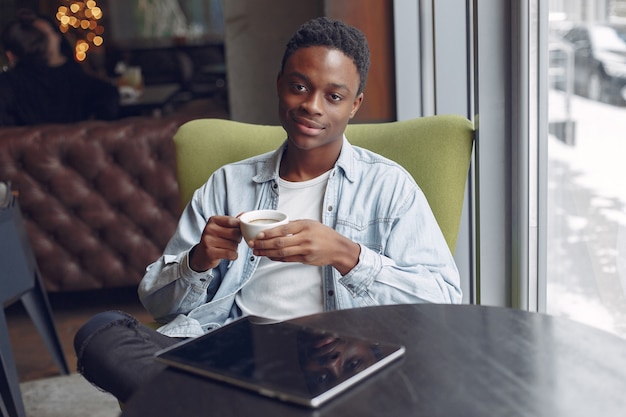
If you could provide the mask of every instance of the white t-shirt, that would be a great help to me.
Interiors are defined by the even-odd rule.
[[[236,302],[244,314],[254,315],[274,320],[284,320],[323,311],[322,286],[322,271],[321,267],[289,262],[275,262],[263,256],[252,278],[241,290],[236,296]],[[313,179],[301,182],[289,182],[279,178],[279,198],[278,209],[286,214],[290,220],[307,219],[321,221],[323,199],[330,172],[329,171]]]

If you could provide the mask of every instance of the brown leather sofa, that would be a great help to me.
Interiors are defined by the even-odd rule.
[[[47,291],[76,291],[137,285],[144,273],[146,266],[158,258],[174,230],[180,213],[178,186],[176,179],[174,148],[172,138],[180,125],[194,116],[178,114],[162,119],[135,117],[112,122],[89,121],[71,125],[49,125],[30,127],[0,127],[0,181],[9,181],[18,197],[28,234]]]

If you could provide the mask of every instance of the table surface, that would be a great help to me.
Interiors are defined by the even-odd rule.
[[[626,340],[600,330],[562,318],[504,308],[469,305],[418,304],[374,307],[330,312],[293,320],[311,326],[404,344],[408,350],[403,358],[316,410],[286,403],[181,371],[167,369],[139,391],[125,406],[122,417],[215,415],[220,417],[237,416],[273,417],[310,416],[391,416],[395,417],[410,416],[550,416],[626,416]]]
[[[152,85],[144,86],[140,95],[136,97],[122,97],[120,103],[122,107],[131,107],[138,106],[136,107],[147,106],[152,107],[165,105],[180,89],[180,85],[176,84],[163,84],[161,85]]]
[[[119,118],[133,116],[146,115],[150,115],[154,117],[159,117],[166,113],[171,111],[171,102],[175,96],[181,89],[180,84],[172,84],[152,85],[144,86],[141,95],[134,97],[122,97],[120,103]]]

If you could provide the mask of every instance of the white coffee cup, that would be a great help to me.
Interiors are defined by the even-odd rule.
[[[246,241],[254,240],[259,233],[265,230],[289,223],[287,215],[277,210],[256,210],[243,213],[239,218],[240,220],[240,228],[243,236]]]

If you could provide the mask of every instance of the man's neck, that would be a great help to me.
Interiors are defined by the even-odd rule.
[[[288,147],[283,155],[280,165],[279,174],[282,179],[293,182],[297,182],[309,180],[317,177],[323,174],[333,168],[338,158],[338,153],[331,158],[327,152],[322,152],[321,149],[310,151],[293,150]]]

